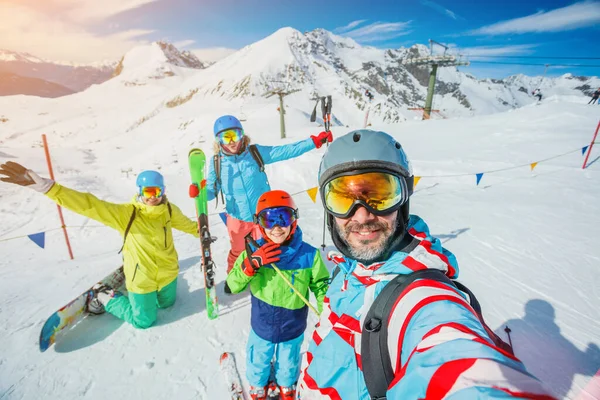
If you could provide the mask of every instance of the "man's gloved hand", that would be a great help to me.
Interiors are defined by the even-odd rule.
[[[311,138],[315,144],[315,145],[317,149],[327,142],[332,142],[333,138],[332,133],[331,131],[323,131],[316,136],[312,135]]]
[[[266,243],[254,252],[249,255],[249,246],[246,245],[247,253],[242,265],[243,271],[247,276],[253,276],[260,267],[276,262],[280,260],[278,256],[281,252],[279,244],[273,243]]]
[[[54,184],[53,180],[41,177],[31,170],[29,170],[17,163],[9,161],[5,164],[1,164],[0,167],[0,181],[16,184],[22,186],[28,187],[41,193],[46,193],[51,189]]]

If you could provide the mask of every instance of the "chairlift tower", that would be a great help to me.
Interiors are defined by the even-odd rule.
[[[301,89],[286,90],[278,88],[269,91],[263,95],[267,98],[269,98],[275,95],[279,96],[279,103],[280,123],[281,139],[285,138],[285,123],[284,114],[285,114],[283,98],[291,94],[301,91]]]
[[[438,67],[446,67],[467,66],[471,63],[461,60],[462,56],[456,56],[446,53],[449,47],[433,40],[429,39],[430,49],[430,55],[423,57],[416,57],[404,59],[401,63],[405,65],[431,66],[427,96],[423,114],[423,120],[429,119],[431,114],[437,71]],[[443,54],[435,56],[433,54],[433,43],[444,48]]]

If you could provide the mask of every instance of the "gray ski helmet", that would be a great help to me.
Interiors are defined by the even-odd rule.
[[[318,176],[321,198],[324,207],[327,211],[322,189],[330,180],[341,174],[353,171],[370,170],[379,170],[395,174],[405,179],[409,198],[413,194],[414,178],[411,164],[400,143],[391,136],[385,132],[361,129],[349,133],[332,141],[321,161]],[[400,208],[396,229],[391,239],[388,250],[377,259],[373,260],[357,260],[364,263],[368,263],[385,260],[394,250],[400,246],[405,235],[409,217],[409,199]],[[334,219],[332,215],[327,213],[327,224],[333,241],[338,250],[348,257],[353,258],[349,249],[339,236],[334,226]]]
[[[337,139],[331,143],[321,161],[318,176],[319,186],[323,187],[325,183],[338,174],[354,170],[373,169],[388,171],[400,175],[408,181],[413,175],[411,164],[400,143],[391,136],[385,132],[361,129],[349,133]],[[409,197],[412,193],[412,183],[409,187]]]

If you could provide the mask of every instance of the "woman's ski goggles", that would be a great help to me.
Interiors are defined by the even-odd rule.
[[[142,187],[141,190],[141,195],[146,198],[150,198],[155,197],[157,198],[162,196],[163,192],[163,188],[159,187]]]
[[[221,144],[225,144],[226,145],[238,142],[239,141],[243,138],[244,134],[243,130],[241,129],[228,129],[218,133],[217,136]]]
[[[255,223],[259,224],[262,228],[269,229],[273,229],[275,226],[286,227],[290,226],[297,218],[297,211],[288,207],[272,207],[274,208],[269,208],[262,211],[257,215],[255,217]]]
[[[367,172],[360,174],[348,174],[339,176],[327,182],[321,191],[324,204],[330,214],[340,218],[346,218],[353,214],[358,205],[363,205],[370,213],[380,216],[386,215],[397,209],[408,200],[408,191],[405,179],[387,172]]]

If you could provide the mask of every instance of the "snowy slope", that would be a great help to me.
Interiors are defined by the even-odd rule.
[[[598,119],[589,112],[590,108],[556,96],[543,104],[487,116],[449,120],[411,121],[401,124],[374,124],[373,128],[391,132],[405,147],[421,180],[411,201],[412,212],[422,216],[460,262],[462,279],[478,295],[488,322],[499,334],[508,323],[518,357],[561,398],[575,398],[600,367],[600,301],[597,283],[600,227],[594,216],[600,214],[597,150],[591,156],[592,165],[582,172],[580,148],[588,144]],[[213,232],[219,239],[214,246],[222,314],[216,322],[207,320],[197,240],[181,233],[175,233],[181,268],[177,303],[172,309],[159,311],[158,325],[141,332],[106,315],[86,321],[67,335],[63,343],[41,355],[36,347],[40,328],[49,314],[119,265],[120,235],[66,210],[65,216],[76,260],[70,262],[60,230],[48,231],[44,251],[26,239],[2,240],[59,227],[55,205],[44,197],[23,188],[0,184],[0,348],[0,399],[40,399],[88,398],[145,399],[170,397],[180,399],[222,399],[227,394],[216,362],[223,349],[235,352],[243,375],[250,313],[248,295],[225,296],[222,291],[228,246],[227,231],[217,215],[210,216]],[[136,72],[146,85],[128,87],[127,67],[122,76],[82,93],[56,100],[14,97],[0,107],[10,120],[0,125],[0,161],[15,160],[45,175],[45,163],[39,133],[47,133],[57,179],[64,184],[111,201],[127,202],[134,193],[135,172],[156,167],[166,176],[169,198],[191,217],[195,210],[187,196],[188,174],[185,156],[193,145],[212,153],[212,122],[219,114],[244,112],[246,133],[262,144],[289,143],[319,131],[308,119],[306,99],[290,97],[287,117],[288,139],[280,140],[275,102],[262,99],[247,102],[199,93],[178,107],[168,108],[163,102],[182,90],[169,87],[168,79],[177,80],[183,89],[193,78],[200,83],[211,70],[199,70],[187,78],[177,75],[156,81]],[[267,167],[271,185],[294,193],[315,186],[317,168],[324,150],[316,150],[299,158]],[[301,225],[307,241],[318,247],[322,237],[322,208],[302,192],[294,198],[302,211]],[[353,103],[334,100],[334,113],[350,126],[334,127],[335,136],[362,125]],[[522,168],[485,175],[476,187],[474,173],[525,164]],[[538,165],[532,173],[526,164],[575,150],[574,152]],[[159,109],[149,120],[127,131],[141,115]],[[428,177],[466,173],[466,177]]]

